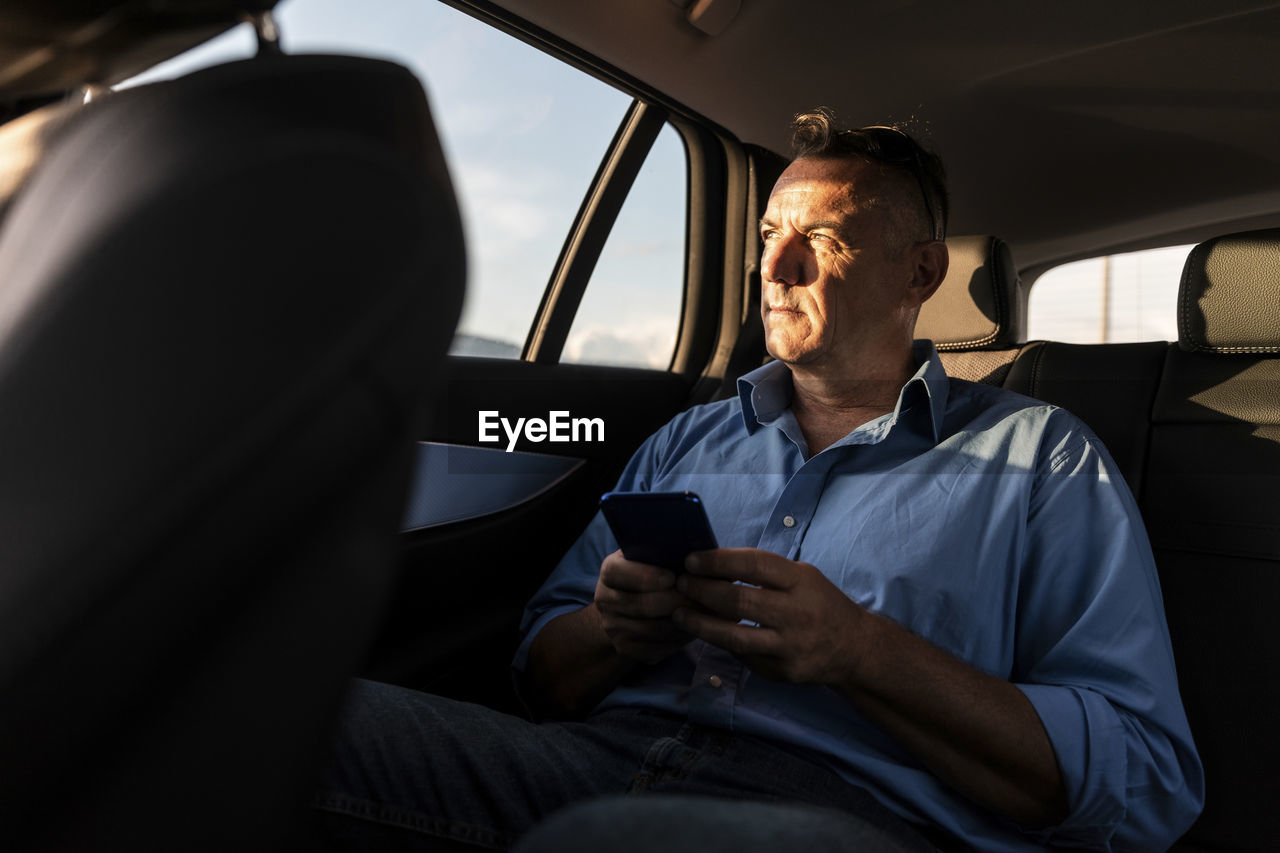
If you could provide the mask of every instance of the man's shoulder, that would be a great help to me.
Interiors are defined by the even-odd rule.
[[[709,453],[723,453],[749,435],[742,416],[741,402],[735,398],[695,405],[679,413],[649,436],[632,458],[623,479],[629,476],[648,481],[670,470],[683,460],[700,458]]]
[[[673,438],[680,436],[701,435],[725,425],[743,424],[742,405],[738,396],[694,405],[677,414],[656,432],[656,436],[667,436]]]
[[[1097,442],[1096,436],[1084,422],[1068,411],[1056,405],[1004,388],[956,378],[949,378],[950,389],[943,433],[954,434],[962,430],[1007,429],[1013,428],[1046,436],[1053,435],[1059,442],[1072,439],[1085,442]]]
[[[985,412],[1002,413],[1027,412],[1042,416],[1057,408],[1045,402],[999,386],[991,385],[948,376],[949,389],[948,406],[948,415],[953,411],[963,415],[976,416]]]

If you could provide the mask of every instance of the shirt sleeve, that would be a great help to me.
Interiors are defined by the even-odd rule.
[[[1034,835],[1045,844],[1117,850],[1164,850],[1189,827],[1203,806],[1203,773],[1182,707],[1156,569],[1139,511],[1115,464],[1095,437],[1080,423],[1059,439],[1043,457],[1029,507],[1023,582],[1018,599],[1015,681],[1034,706],[1055,749],[1071,811],[1062,825]]]
[[[577,610],[592,602],[602,560],[619,547],[602,514],[598,510],[592,520],[552,573],[526,605],[520,626],[521,640],[511,665],[518,675],[526,671],[530,647],[537,634],[557,616]],[[615,487],[614,491],[648,491],[656,465],[656,460],[665,444],[670,425],[647,439],[631,458]]]

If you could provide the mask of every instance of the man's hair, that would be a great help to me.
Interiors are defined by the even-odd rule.
[[[885,206],[889,215],[891,240],[900,251],[918,241],[945,238],[949,207],[945,170],[940,158],[925,149],[901,128],[882,126],[867,127],[854,130],[839,130],[831,110],[820,108],[812,112],[796,116],[792,126],[792,148],[794,158],[841,159],[858,159],[875,166],[882,180],[880,191],[873,197],[864,196],[862,200],[870,206]]]

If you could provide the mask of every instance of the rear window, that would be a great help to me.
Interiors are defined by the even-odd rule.
[[[1179,282],[1184,262],[1194,245],[1182,245],[1129,253],[1108,255],[1069,263],[1050,269],[1035,281],[1029,293],[1028,338],[1089,344],[1177,339],[1176,304]]]

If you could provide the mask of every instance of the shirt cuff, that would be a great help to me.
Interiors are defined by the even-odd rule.
[[[549,609],[536,617],[524,635],[517,649],[511,665],[513,669],[522,674],[526,671],[529,653],[534,638],[553,619],[563,614],[581,609],[584,605],[577,603],[567,603]]]
[[[1104,697],[1092,691],[1068,687],[1033,684],[1017,684],[1035,709],[1047,733],[1056,754],[1069,806],[1069,816],[1057,827],[1027,833],[1046,845],[1073,847],[1080,846],[1109,851],[1111,837],[1126,814],[1125,795],[1126,788],[1127,750],[1124,726],[1117,712]]]

